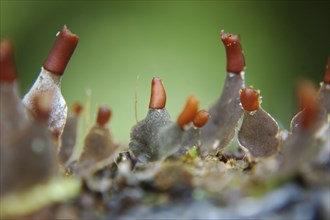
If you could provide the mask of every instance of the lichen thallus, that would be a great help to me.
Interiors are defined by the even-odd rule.
[[[208,119],[205,112],[198,113],[199,100],[193,95],[189,96],[185,106],[178,118],[176,122],[172,122],[168,113],[165,107],[166,103],[166,95],[164,87],[160,78],[155,77],[152,79],[150,105],[149,103],[149,110],[146,117],[132,128],[131,139],[129,146],[134,155],[142,162],[156,161],[164,159],[177,151],[182,147],[183,137],[188,127],[195,119],[197,126],[203,126]]]
[[[211,116],[209,121],[201,130],[202,143],[200,150],[202,155],[205,156],[211,154],[216,155],[221,150],[230,144],[235,134],[235,130],[238,125],[243,112],[242,108],[240,106],[240,99],[239,90],[245,87],[245,74],[244,70],[245,64],[244,56],[240,41],[240,37],[236,35],[221,31],[221,39],[226,49],[227,63],[227,72],[225,81],[221,95],[214,105],[210,107],[209,112]]]
[[[110,130],[107,124],[111,117],[112,113],[110,109],[105,106],[101,106],[98,110],[96,121],[95,125],[89,130],[85,138],[83,150],[77,162],[76,172],[80,175],[87,176],[95,171],[95,168],[110,160],[113,161],[116,152],[118,148],[118,145],[114,143],[112,135]]]
[[[64,129],[62,134],[61,139],[60,147],[58,155],[59,161],[62,165],[67,166],[74,151],[75,145],[76,147],[78,127],[79,118],[83,110],[83,107],[81,103],[77,102],[72,106],[72,108],[71,113],[68,115]]]
[[[198,148],[199,156],[216,155],[229,145],[238,130],[237,138],[241,146],[247,149],[252,158],[259,157],[269,157],[280,151],[283,155],[281,163],[283,173],[288,173],[297,168],[302,161],[309,161],[320,149],[327,149],[329,126],[329,96],[330,86],[329,59],[324,78],[318,93],[313,88],[309,83],[304,83],[300,88],[298,93],[302,111],[293,118],[288,138],[284,139],[279,136],[279,128],[275,120],[260,107],[260,93],[251,87],[245,88],[244,69],[245,63],[239,35],[222,32],[221,39],[226,49],[227,61],[227,75],[221,96],[209,110],[199,110],[199,101],[195,95],[189,96],[183,109],[176,121],[172,121],[166,109],[166,93],[161,79],[157,77],[152,78],[150,103],[146,117],[133,127],[130,135],[131,139],[124,157],[144,163],[156,161],[162,161],[174,154],[181,155],[194,146]],[[67,118],[67,107],[60,88],[61,77],[78,43],[78,37],[70,32],[65,25],[58,35],[54,45],[44,64],[38,77],[30,90],[21,101],[18,94],[16,72],[11,45],[8,40],[1,41],[1,71],[0,75],[1,115],[0,132],[1,142],[0,146],[1,154],[1,194],[16,190],[25,189],[36,184],[47,180],[53,175],[58,175],[58,162],[66,168],[76,142],[77,128],[77,121],[82,109],[80,105],[75,105],[72,115]],[[99,169],[116,160],[120,148],[114,141],[107,124],[111,117],[111,110],[107,107],[100,107],[94,126],[90,129],[85,138],[83,149],[74,169],[76,175],[87,176]],[[242,126],[238,128],[239,122],[243,116]],[[19,169],[24,166],[25,173]]]
[[[78,36],[72,34],[65,25],[58,34],[55,43],[44,64],[38,77],[30,90],[21,101],[18,95],[16,75],[16,69],[14,64],[13,51],[11,44],[8,40],[1,40],[1,70],[0,74],[1,110],[1,127],[0,131],[1,143],[1,178],[1,194],[5,194],[10,192],[28,188],[44,182],[53,177],[58,175],[58,169],[57,153],[61,143],[60,139],[66,122],[67,110],[66,104],[61,92],[60,83],[62,75],[75,49],[78,42]]]
[[[49,127],[51,131],[57,133],[62,134],[66,122],[67,112],[67,106],[65,100],[62,95],[61,90],[61,79],[67,65],[77,45],[79,39],[77,35],[71,33],[65,24],[61,31],[57,34],[57,38],[39,74],[39,75],[34,84],[28,92],[23,99],[23,103],[28,110],[33,113],[35,112],[35,103],[33,103],[34,97],[39,94],[42,94],[47,91],[51,91],[53,93],[52,108],[50,116],[48,121]]]
[[[260,103],[260,95],[259,91],[254,90],[251,86],[247,88],[241,89],[240,94],[240,98],[241,102],[244,112],[243,121],[238,133],[238,140],[240,145],[248,149],[252,156],[257,157],[267,157],[273,155],[278,151],[279,143],[279,128],[277,123],[266,111],[261,108]]]
[[[0,64],[1,71],[0,78],[0,112],[1,110],[0,119],[0,146],[8,145],[12,135],[18,130],[22,129],[26,124],[28,120],[28,117],[23,105],[19,96],[17,77],[16,68],[14,63],[13,50],[11,42],[6,39],[1,41],[0,50],[1,57]]]

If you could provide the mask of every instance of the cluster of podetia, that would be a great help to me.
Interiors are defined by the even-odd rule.
[[[42,184],[46,184],[56,179],[64,187],[69,186],[73,187],[76,183],[64,181],[73,180],[85,183],[83,191],[102,192],[114,192],[120,184],[134,184],[128,180],[129,176],[149,169],[153,170],[149,176],[156,180],[165,169],[156,169],[170,161],[187,161],[187,155],[205,163],[210,160],[226,163],[231,160],[243,161],[247,164],[244,169],[253,165],[260,169],[268,169],[267,174],[262,178],[267,179],[285,177],[297,172],[302,164],[320,164],[328,167],[330,163],[329,155],[330,87],[330,59],[329,57],[323,81],[317,92],[311,82],[303,82],[297,91],[301,111],[292,119],[290,131],[281,131],[273,117],[262,108],[260,92],[252,87],[245,87],[245,62],[239,36],[222,32],[221,39],[226,50],[227,60],[227,73],[221,96],[208,110],[200,110],[198,98],[193,95],[188,97],[186,104],[176,121],[172,121],[166,109],[166,93],[160,77],[153,77],[151,85],[151,96],[147,115],[132,128],[129,146],[121,146],[115,142],[107,125],[111,117],[111,110],[105,106],[99,108],[96,121],[85,137],[83,149],[78,159],[72,160],[72,155],[77,144],[77,133],[79,117],[82,113],[84,107],[79,103],[74,104],[71,112],[67,117],[67,105],[61,93],[61,78],[78,42],[78,37],[65,26],[58,34],[55,42],[34,84],[22,100],[19,95],[12,46],[9,40],[1,40],[0,107],[1,192],[0,197],[4,207],[1,216],[24,216],[37,210],[40,206],[18,209],[13,209],[13,195],[24,195]],[[229,153],[225,150],[235,137],[240,145],[236,152]],[[135,175],[135,185],[146,180]],[[269,168],[267,160],[276,165]],[[58,201],[52,197],[52,201]]]

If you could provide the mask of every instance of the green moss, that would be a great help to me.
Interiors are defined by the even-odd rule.
[[[197,151],[197,147],[195,146],[193,146],[187,153],[187,155],[191,157],[192,158],[196,158],[198,155]]]

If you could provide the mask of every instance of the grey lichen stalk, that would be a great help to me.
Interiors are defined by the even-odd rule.
[[[326,84],[322,82],[319,91],[319,96],[320,100],[321,110],[322,117],[330,123],[330,116],[329,118],[330,110],[330,84]]]
[[[33,115],[35,111],[35,103],[32,102],[33,98],[39,94],[43,94],[48,91],[52,93],[52,109],[48,123],[49,129],[52,131],[58,131],[62,134],[65,125],[67,114],[67,106],[65,101],[62,95],[61,88],[61,76],[52,73],[43,68],[42,67],[40,73],[32,87],[24,97],[22,101],[25,107],[31,111]]]
[[[240,145],[248,149],[251,155],[255,157],[268,157],[274,155],[279,149],[279,128],[277,122],[266,112],[261,108],[253,112],[244,111],[244,116],[242,124],[238,133],[238,140]]]
[[[209,154],[215,154],[222,149],[229,145],[234,137],[236,129],[243,112],[242,108],[240,106],[240,97],[239,93],[240,89],[245,87],[244,71],[239,74],[227,73],[225,82],[221,96],[219,99],[209,110],[211,117],[209,121],[201,130],[201,137],[202,141],[201,150],[202,155],[205,156]]]
[[[76,146],[78,125],[79,117],[80,116],[75,115],[71,115],[67,117],[67,119],[66,124],[63,131],[61,138],[61,144],[58,155],[59,159],[59,162],[64,165],[66,165],[74,151],[74,147]]]
[[[150,109],[149,110],[145,119],[139,122],[132,128],[131,137],[131,141],[129,144],[130,149],[139,160],[143,162],[159,160],[161,156],[159,146],[160,144],[159,133],[162,128],[171,123],[170,117],[166,109]]]
[[[183,135],[181,144],[181,148],[182,152],[180,153],[183,153],[192,148],[193,147],[197,147],[195,148],[200,149],[201,145],[201,129],[194,126],[190,126]]]
[[[23,128],[27,125],[28,119],[28,114],[21,101],[19,95],[17,82],[16,81],[12,83],[1,82],[0,85],[0,127],[1,131],[0,136],[0,146],[8,145],[10,140],[13,133]]]

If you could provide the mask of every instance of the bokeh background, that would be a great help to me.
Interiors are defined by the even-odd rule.
[[[153,76],[162,77],[167,93],[167,108],[174,120],[183,108],[187,95],[195,94],[199,97],[201,109],[209,107],[220,95],[226,74],[226,64],[225,51],[220,39],[220,30],[240,34],[246,60],[246,84],[261,90],[263,101],[262,106],[280,122],[282,126],[288,128],[290,119],[296,111],[294,93],[297,80],[304,78],[310,79],[317,85],[322,80],[327,59],[330,53],[330,1],[109,1],[11,1],[1,0],[1,38],[8,37],[13,41],[22,95],[27,92],[35,79],[55,39],[55,35],[65,23],[75,33],[80,36],[80,41],[63,77],[62,86],[63,94],[70,106],[76,101],[86,102],[86,89],[92,90],[91,105],[91,120],[95,119],[96,110],[99,105],[107,105],[111,107],[113,114],[111,125],[115,140],[123,143],[128,142],[130,129],[135,123],[134,103],[136,78],[140,76],[138,83],[138,119],[141,120],[146,115],[150,94],[150,83]]]

